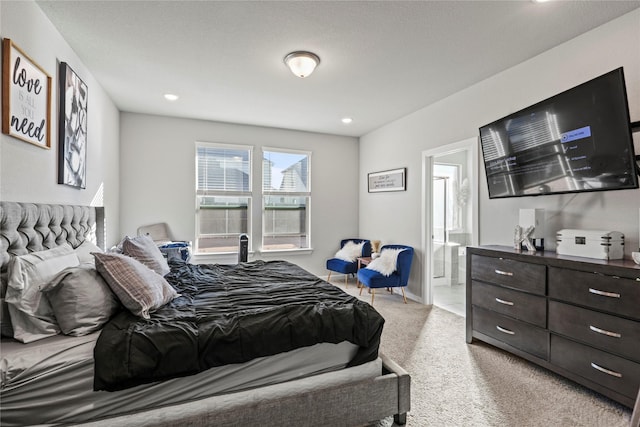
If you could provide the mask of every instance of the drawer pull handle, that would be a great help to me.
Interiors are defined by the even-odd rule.
[[[622,296],[618,293],[617,293],[602,291],[593,288],[589,288],[589,292],[597,295],[615,298],[619,298]]]
[[[590,325],[589,327],[591,331],[608,336],[617,338],[621,338],[621,334],[620,333],[612,332]]]
[[[513,276],[513,272],[509,272],[495,269],[496,270],[494,270],[496,274],[507,276]]]
[[[591,367],[599,371],[614,377],[618,378],[622,378],[622,374],[608,369],[602,367],[592,362],[591,363]]]
[[[515,335],[515,332],[497,325],[496,327],[498,331],[511,335]]]
[[[495,300],[497,302],[501,304],[507,305],[509,306],[513,306],[514,304],[513,302],[504,300],[501,299],[496,297]]]

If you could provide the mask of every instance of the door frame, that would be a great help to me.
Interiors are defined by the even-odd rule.
[[[478,245],[479,240],[478,195],[479,167],[478,136],[428,150],[422,151],[422,211],[421,220],[423,256],[422,265],[423,265],[422,302],[427,305],[433,305],[432,279],[433,265],[433,221],[432,216],[433,170],[434,158],[440,156],[462,151],[468,151],[468,165],[469,171],[468,176],[470,184],[470,193],[469,202],[472,207],[471,232],[472,236],[470,245]]]

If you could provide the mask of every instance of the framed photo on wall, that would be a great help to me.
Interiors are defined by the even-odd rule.
[[[84,189],[86,185],[86,161],[87,139],[87,102],[88,90],[86,85],[66,62],[60,63],[59,78],[60,101],[59,108],[59,150],[58,173],[58,183]]]
[[[406,191],[406,168],[396,169],[371,173],[368,174],[368,192],[372,193],[377,192]]]
[[[2,132],[6,134],[46,149],[50,149],[51,85],[51,77],[33,60],[9,39],[5,38],[2,43]]]

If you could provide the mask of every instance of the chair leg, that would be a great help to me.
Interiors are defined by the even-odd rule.
[[[362,292],[363,288],[364,290],[364,285],[360,287],[359,295],[361,296]]]
[[[330,282],[331,272],[331,270],[329,270],[328,279],[327,277],[327,282]]]
[[[373,305],[375,296],[375,290],[373,287],[371,290],[372,299],[371,300],[371,305]]]
[[[345,273],[345,288],[349,287],[348,286],[348,275],[349,274]]]
[[[407,301],[404,289],[404,287],[401,287],[402,295],[403,295],[404,303],[407,304]]]

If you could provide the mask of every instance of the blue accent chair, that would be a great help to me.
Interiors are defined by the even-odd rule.
[[[404,290],[408,283],[414,252],[413,247],[404,245],[384,245],[381,249],[381,253],[386,249],[405,249],[398,254],[396,265],[396,270],[388,277],[374,270],[363,268],[357,271],[358,281],[371,290],[372,298],[371,302],[373,305],[375,294],[375,289],[380,288],[386,288],[393,294],[393,287],[400,287],[403,295],[404,303],[407,304],[406,296]],[[363,287],[359,290],[361,294]]]
[[[331,271],[345,274],[345,287],[347,287],[348,274],[356,274],[358,270],[358,261],[350,262],[336,258],[332,258],[326,261],[326,267],[329,273],[327,281],[330,281]],[[341,249],[348,241],[352,241],[357,244],[363,242],[362,252],[361,257],[371,257],[371,245],[370,240],[364,239],[342,239],[340,245]]]

